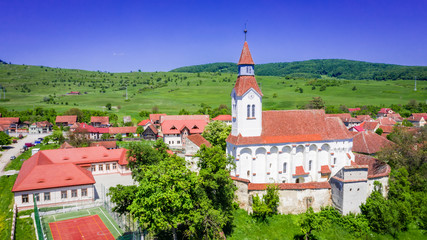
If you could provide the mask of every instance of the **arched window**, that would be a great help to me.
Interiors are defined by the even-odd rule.
[[[310,172],[312,169],[312,160],[309,161],[309,166],[308,167]]]
[[[252,116],[254,119],[255,115],[255,106],[253,103],[252,108]]]
[[[287,169],[287,163],[285,163],[287,162],[283,163],[283,173],[286,173]]]
[[[247,116],[249,119],[250,115],[250,105],[247,105]]]

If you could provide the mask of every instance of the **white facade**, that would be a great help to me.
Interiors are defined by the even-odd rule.
[[[234,176],[249,180],[254,183],[291,183],[302,182],[316,182],[327,181],[328,177],[323,177],[320,171],[322,166],[327,165],[331,171],[332,176],[342,167],[350,165],[354,159],[354,155],[351,151],[352,145],[352,140],[344,140],[300,143],[292,143],[268,145],[258,145],[236,146],[228,143],[227,148],[227,152],[235,158],[236,169],[234,171]],[[296,166],[303,166],[303,169],[310,174],[302,175],[296,175]]]
[[[262,126],[262,96],[258,92],[251,88],[245,94],[241,96],[237,96],[234,89],[233,90],[231,95],[232,99],[232,130],[231,134],[235,136],[240,134],[245,137],[257,136],[261,136]]]
[[[15,192],[14,195],[15,204],[16,204],[19,210],[25,209],[29,209],[34,207],[34,203],[33,198],[34,194],[38,195],[37,207],[41,207],[52,206],[78,202],[89,202],[94,201],[94,185],[82,185],[80,186],[75,186],[56,188],[45,189],[26,191]]]
[[[170,147],[173,148],[182,148],[183,145],[182,144],[181,134],[164,134],[163,137],[164,142]]]

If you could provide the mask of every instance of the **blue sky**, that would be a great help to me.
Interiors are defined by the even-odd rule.
[[[168,71],[177,67],[216,62],[237,62],[243,45],[244,38],[243,29],[246,22],[248,30],[247,38],[255,63],[263,63],[335,58],[408,65],[418,65],[427,66],[427,1],[423,0],[400,1],[390,0],[300,0],[288,1],[284,0],[242,1],[225,0],[189,1],[105,1],[88,0],[60,1],[16,1],[0,0],[0,59],[11,63],[115,72],[141,71]]]

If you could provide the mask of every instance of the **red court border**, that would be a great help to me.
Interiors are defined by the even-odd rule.
[[[115,240],[114,236],[111,233],[97,214],[88,216],[66,220],[54,222],[49,223],[50,229],[54,240],[78,240],[82,239],[89,240]]]

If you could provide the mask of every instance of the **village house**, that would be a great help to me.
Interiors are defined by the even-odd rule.
[[[150,119],[147,119],[143,120],[136,125],[139,126],[143,126],[144,130],[145,130],[148,126],[153,124]]]
[[[29,134],[35,134],[48,133],[52,132],[53,125],[49,122],[47,121],[42,121],[40,122],[36,122],[30,125],[29,128]]]
[[[19,117],[3,117],[1,118],[0,119],[0,127],[1,125],[3,129],[7,129],[9,133],[16,133],[19,128],[20,121]]]
[[[128,137],[135,138],[133,137],[138,137],[137,131],[137,127],[110,127],[109,129],[108,127],[109,134],[113,137],[118,134],[120,134],[123,138]]]
[[[150,124],[151,125],[148,125],[140,136],[142,138],[145,140],[147,140],[156,141],[158,137],[158,131],[156,127],[154,125]]]
[[[363,129],[367,131],[374,132],[379,128],[380,124],[376,121],[365,121],[360,124],[361,127],[363,127]]]
[[[220,115],[212,119],[212,121],[220,121],[224,122],[228,125],[231,125],[232,121],[232,119],[231,115]]]
[[[348,113],[342,113],[340,114],[327,114],[328,117],[337,117],[341,119],[346,127],[349,129],[350,128],[358,125],[362,122],[358,119],[353,117]]]
[[[57,116],[55,122],[57,126],[69,126],[71,127],[72,125],[77,123],[77,116],[75,115],[66,115],[62,116]]]
[[[107,116],[92,116],[90,122],[90,124],[94,127],[108,127],[110,126],[109,121],[109,117]]]
[[[114,174],[127,175],[132,173],[127,166],[126,153],[126,149],[120,149],[108,150],[104,147],[90,147],[86,148],[76,148],[49,150],[43,150],[38,152],[34,155],[24,162],[12,189],[14,195],[15,203],[19,210],[34,208],[33,197],[34,195],[39,207],[43,207],[61,205],[66,203],[93,202],[95,198],[95,192],[94,187],[95,181],[94,176],[104,174]]]
[[[161,132],[163,136],[163,140],[169,147],[174,148],[185,148],[185,143],[187,136],[195,134],[199,134],[203,133],[205,127],[209,122],[209,115],[166,115],[160,117]]]
[[[377,113],[377,117],[386,117],[390,114],[394,114],[395,113],[392,109],[388,108],[381,108],[381,110]]]
[[[373,121],[373,120],[370,115],[357,115],[356,117],[360,122],[369,121]]]
[[[422,127],[426,124],[427,118],[427,113],[412,113],[410,117],[407,118],[407,120],[411,122],[414,126],[418,127]]]
[[[200,150],[200,149],[203,144],[207,147],[211,147],[211,145],[202,135],[198,134],[193,134],[195,135],[191,135],[187,136],[185,148],[185,158],[188,163],[189,163],[190,170],[194,171],[198,171],[197,162],[198,164],[198,158],[193,156]]]
[[[154,125],[159,126],[160,126],[160,119],[162,116],[166,116],[168,114],[150,114],[149,117],[150,120]]]

